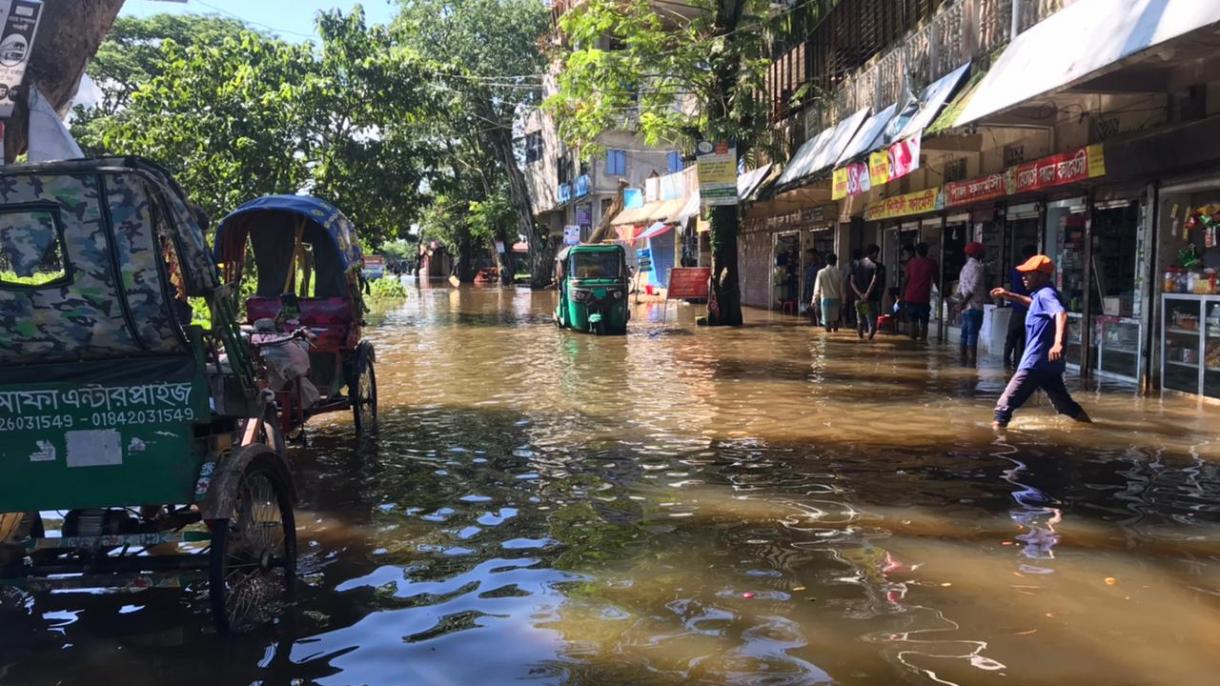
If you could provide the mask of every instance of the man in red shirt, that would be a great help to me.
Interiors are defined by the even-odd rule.
[[[915,246],[915,256],[906,263],[906,284],[902,299],[911,325],[911,339],[927,341],[931,306],[931,290],[937,278],[938,268],[936,261],[928,257],[929,247],[926,243],[922,242]]]

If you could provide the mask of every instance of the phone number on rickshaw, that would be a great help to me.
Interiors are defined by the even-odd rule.
[[[83,425],[95,427],[108,427],[130,425],[144,425],[187,422],[195,420],[195,411],[191,408],[176,408],[174,409],[157,409],[95,412],[86,417],[77,418],[69,414],[10,417],[0,418],[0,431],[67,429],[74,429],[78,421]]]

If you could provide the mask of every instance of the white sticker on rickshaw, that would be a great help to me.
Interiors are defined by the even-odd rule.
[[[92,430],[70,431],[65,434],[67,450],[66,460],[69,468],[122,465],[123,460],[120,433],[112,428],[104,430]]]

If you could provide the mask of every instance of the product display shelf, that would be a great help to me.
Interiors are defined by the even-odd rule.
[[[1208,295],[1168,293],[1162,295],[1161,348],[1161,385],[1165,389],[1220,399],[1220,295]]]

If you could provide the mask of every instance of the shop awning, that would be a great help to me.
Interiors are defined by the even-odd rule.
[[[875,149],[875,144],[881,139],[886,127],[893,118],[897,110],[897,103],[873,115],[863,124],[844,150],[837,161],[839,165],[843,164],[857,157],[868,153]]]
[[[667,221],[681,211],[687,200],[683,198],[678,199],[652,202],[637,208],[626,209],[619,213],[611,222],[611,226],[638,225],[649,225],[659,221]]]
[[[798,181],[831,167],[838,160],[844,149],[855,135],[868,115],[869,109],[865,108],[856,112],[836,125],[822,131],[818,136],[801,146],[791,160],[779,179],[778,184],[783,185]]]
[[[894,120],[901,125],[901,129],[890,132],[890,142],[901,140],[920,134],[931,125],[959,86],[970,69],[971,63],[967,62],[929,85],[921,92],[918,101],[918,107],[904,123],[899,116]],[[893,121],[890,128],[894,128]]]
[[[1220,20],[1220,3],[1213,0],[1079,0],[1027,30],[1012,41],[993,65],[955,124],[961,126],[1003,113],[1034,99],[1082,86],[1090,80],[1104,76],[1142,58],[1143,54],[1156,54],[1162,64],[1183,59],[1175,50],[1178,45],[1192,49],[1191,59],[1209,59],[1207,45],[1216,43],[1216,37],[1207,35]],[[1140,88],[1167,90],[1169,85],[1150,83],[1146,79]],[[1133,85],[1116,82],[1105,87],[1132,92]],[[1188,37],[1199,40],[1202,46],[1191,46]]]
[[[634,240],[641,240],[653,238],[663,234],[673,228],[673,224],[662,222],[656,222],[650,226],[644,231],[637,236],[636,236]]]
[[[976,93],[981,82],[986,75],[986,71],[975,68],[965,84],[929,126],[924,129],[924,138],[931,138],[939,135],[954,127],[955,123]]]
[[[754,194],[768,177],[773,165],[769,163],[764,165],[739,176],[737,182],[739,202],[744,202],[752,199]]]

